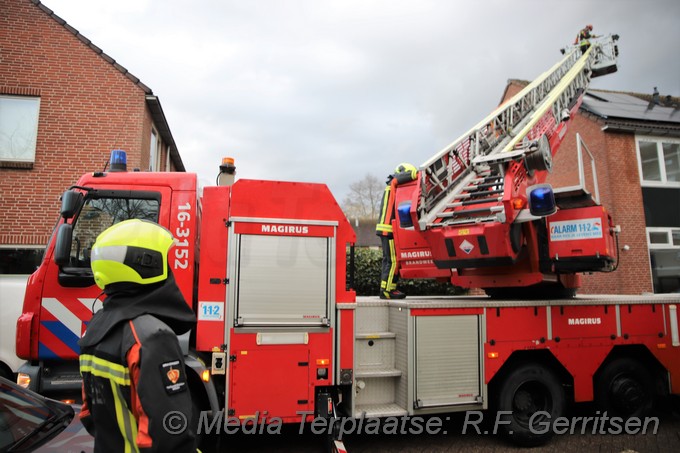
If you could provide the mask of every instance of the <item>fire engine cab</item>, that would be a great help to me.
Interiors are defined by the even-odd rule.
[[[560,192],[542,183],[572,115],[576,113],[589,76],[613,71],[615,53],[607,54],[605,44],[594,43],[583,55],[574,47],[556,66],[450,146],[421,166],[417,181],[397,187],[398,220],[393,224],[403,272],[407,277],[443,278],[461,286],[486,288],[493,297],[417,298],[395,301],[356,297],[347,283],[347,249],[356,241],[354,232],[328,188],[322,184],[234,179],[234,161],[224,160],[218,186],[199,189],[196,174],[126,172],[123,152],[113,152],[109,171],[85,175],[62,196],[61,218],[40,266],[28,282],[22,314],[17,323],[16,351],[26,362],[20,370],[18,382],[46,394],[80,393],[77,342],[101,302],[90,268],[90,249],[100,231],[129,218],[149,219],[168,228],[177,240],[168,260],[178,285],[199,319],[194,331],[182,340],[195,409],[244,420],[265,416],[289,423],[309,422],[317,416],[362,418],[406,417],[492,408],[508,413],[507,423],[500,426],[516,442],[531,446],[547,441],[551,431],[539,433],[530,425],[562,417],[569,402],[594,401],[612,416],[631,417],[647,413],[657,395],[680,394],[680,338],[676,295],[580,296],[564,299],[563,290],[577,287],[577,272],[613,269],[616,258],[615,227],[595,195],[581,187]],[[512,288],[541,288],[526,293]]]

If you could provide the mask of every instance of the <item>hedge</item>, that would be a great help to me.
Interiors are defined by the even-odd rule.
[[[370,296],[379,294],[382,257],[382,250],[373,248],[363,248],[355,248],[355,258],[354,289],[359,296]],[[426,295],[457,295],[464,294],[466,291],[449,283],[426,279],[401,279],[398,283],[398,288],[409,296]],[[350,259],[348,253],[347,267],[349,276]]]

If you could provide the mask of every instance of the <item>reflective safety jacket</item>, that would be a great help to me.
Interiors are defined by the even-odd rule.
[[[83,380],[83,405],[80,416],[85,428],[95,437],[95,452],[196,452],[195,435],[191,425],[192,405],[182,353],[176,334],[186,332],[195,320],[194,314],[183,299],[172,277],[164,282],[151,286],[151,290],[138,285],[133,289],[111,292],[105,300],[102,309],[94,315],[81,341],[80,369]]]
[[[389,178],[382,197],[380,209],[380,216],[376,228],[376,234],[379,236],[385,236],[389,238],[393,238],[393,229],[392,222],[395,217],[395,198],[397,179],[391,175]]]
[[[586,45],[589,44],[589,40],[592,36],[590,31],[586,28],[585,28],[580,31],[575,40],[574,44]]]

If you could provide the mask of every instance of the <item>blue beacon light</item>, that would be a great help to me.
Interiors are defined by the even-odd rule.
[[[127,153],[123,150],[112,150],[110,157],[110,163],[109,172],[125,172],[127,169]]]
[[[399,221],[401,228],[409,228],[413,227],[412,219],[410,214],[411,206],[411,201],[407,201],[400,203],[397,209],[398,213]]]
[[[553,189],[551,185],[547,184],[541,184],[531,188],[529,195],[529,207],[532,215],[540,217],[548,216],[554,214],[557,210]]]

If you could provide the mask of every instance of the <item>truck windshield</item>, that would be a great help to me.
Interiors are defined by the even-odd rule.
[[[133,218],[158,222],[160,199],[160,194],[156,199],[122,198],[87,198],[77,218],[73,224],[73,237],[70,255],[71,266],[80,267],[90,267],[90,251],[97,237],[102,231],[119,222]]]

